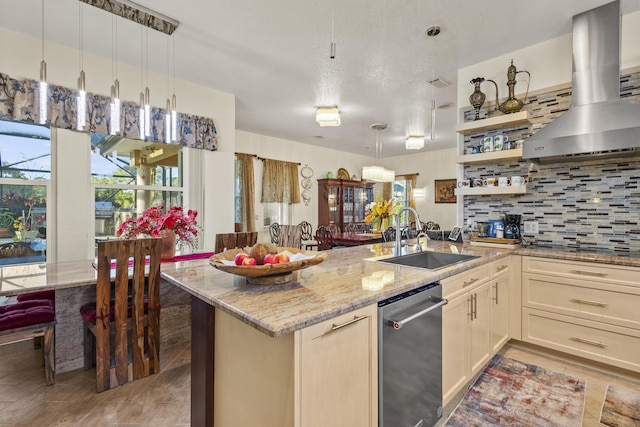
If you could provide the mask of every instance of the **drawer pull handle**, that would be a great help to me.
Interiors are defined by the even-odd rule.
[[[574,274],[584,275],[588,276],[599,277],[605,277],[609,274],[604,273],[594,272],[579,270],[571,270],[570,272]]]
[[[577,299],[570,299],[570,302],[572,302],[580,304],[590,305],[600,307],[606,307],[609,305],[608,304],[592,301]]]
[[[577,337],[571,337],[570,339],[577,342],[586,344],[594,346],[601,348],[606,348],[607,346],[606,344],[595,341],[585,339]]]
[[[316,338],[327,335],[335,331],[355,323],[360,321],[361,320],[368,318],[370,316],[364,315],[362,316],[354,316],[354,318],[343,323],[336,325],[337,324],[332,324],[331,329]]]
[[[478,281],[480,279],[476,278],[473,278],[468,281],[463,283],[463,288],[469,286],[474,283]]]
[[[504,270],[504,269],[508,268],[508,265],[501,265],[503,266],[497,267],[497,271],[499,272]]]

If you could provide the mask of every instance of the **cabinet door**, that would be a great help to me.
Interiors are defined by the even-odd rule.
[[[469,333],[469,351],[471,375],[479,371],[490,359],[492,355],[491,350],[491,297],[490,299],[491,281],[484,284],[469,292],[472,298],[472,318],[469,323],[470,324]]]
[[[341,208],[342,204],[341,201],[340,188],[337,186],[328,186],[328,224],[341,224]]]
[[[296,425],[307,427],[345,426],[362,427],[377,427],[377,337],[376,322],[377,306],[373,305],[304,329],[300,333],[298,366],[297,370],[298,398],[296,405]]]
[[[468,324],[470,321],[471,306],[470,295],[467,293],[449,300],[447,304],[443,306],[442,319],[442,323],[443,331],[442,335],[443,395],[443,406],[447,404],[454,396],[461,387],[469,381],[468,354]]]
[[[493,280],[491,286],[491,344],[493,354],[497,353],[500,349],[509,339],[509,285],[509,276],[505,274]]]

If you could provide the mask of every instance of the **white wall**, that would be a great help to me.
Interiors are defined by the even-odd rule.
[[[198,209],[202,215],[200,223],[207,234],[203,239],[206,248],[214,248],[213,236],[216,232],[233,230],[233,210],[220,208],[224,206],[233,206],[234,193],[235,111],[235,97],[230,94],[176,79],[175,88],[179,112],[213,118],[218,131],[219,152],[206,152],[202,150],[188,149],[185,166],[186,207]],[[79,176],[86,174],[85,166],[79,164],[85,156],[74,155],[75,150],[88,154],[89,139],[84,135],[66,131],[60,133],[58,142],[63,149],[59,161],[65,166],[58,169],[60,182],[69,184],[57,186],[60,213],[57,234],[61,240],[74,234],[73,244],[59,250],[58,261],[86,259],[94,240],[83,235],[84,244],[79,243],[78,224],[88,224],[86,200],[81,197],[76,197],[78,189],[88,189],[88,174],[84,183],[79,181]],[[41,50],[41,40],[0,28],[0,71],[18,79],[25,78],[38,79]],[[77,87],[78,67],[78,50],[47,42],[44,49],[49,83],[73,88]],[[84,53],[84,66],[87,91],[108,96],[112,82],[111,72],[112,68],[111,58],[103,58]],[[139,101],[141,68],[126,64],[119,63],[120,96],[123,100]],[[168,96],[167,76],[149,72],[149,84],[152,105],[163,107]],[[197,203],[202,196],[205,202]]]
[[[236,152],[254,154],[264,158],[301,163],[301,167],[307,164],[314,172],[311,179],[313,183],[311,201],[307,207],[303,202],[293,206],[293,224],[298,223],[303,220],[309,221],[315,230],[318,224],[317,211],[317,204],[318,192],[317,179],[324,178],[328,171],[332,171],[335,177],[339,168],[345,168],[351,175],[356,174],[360,178],[362,166],[371,163],[374,159],[370,157],[318,147],[287,140],[241,131],[236,131]],[[255,205],[257,218],[255,223],[257,231],[262,232],[263,217],[262,206],[260,202],[262,183],[262,162],[258,160],[254,161],[256,193]],[[263,239],[262,234],[258,239]]]
[[[469,96],[473,91],[473,85],[468,82],[475,77],[482,77],[495,80],[498,85],[500,98],[504,99],[507,95],[507,69],[512,58],[518,70],[525,70],[531,73],[531,82],[529,90],[533,91],[571,82],[572,78],[572,34],[562,36],[479,63],[458,70],[458,99],[457,104],[459,108],[469,105]],[[621,70],[640,66],[640,50],[637,45],[640,38],[640,11],[622,16],[621,28]],[[487,101],[495,101],[495,88],[492,83],[484,83],[480,86],[487,97]],[[517,76],[516,94],[524,94],[526,87],[527,75],[523,73]]]
[[[386,166],[394,169],[397,175],[413,173],[418,173],[416,188],[425,188],[425,195],[424,199],[416,198],[416,209],[422,221],[433,221],[439,224],[443,230],[449,230],[456,225],[456,204],[435,203],[435,197],[434,192],[436,179],[455,179],[457,174],[456,157],[456,148],[436,151],[418,153],[385,159]]]

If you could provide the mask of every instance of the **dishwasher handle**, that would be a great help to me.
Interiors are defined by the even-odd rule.
[[[448,303],[448,300],[443,298],[439,298],[431,296],[431,302],[435,302],[435,304],[429,306],[420,311],[400,320],[388,319],[388,325],[392,326],[394,330],[398,330],[402,328],[406,324],[413,320],[422,316]]]

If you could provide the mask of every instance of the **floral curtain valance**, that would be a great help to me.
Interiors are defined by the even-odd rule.
[[[197,116],[178,113],[178,141],[174,143],[165,140],[164,126],[166,109],[151,107],[151,136],[146,139],[154,142],[178,144],[187,147],[216,151],[218,147],[217,131],[213,119]],[[39,123],[38,97],[38,82],[30,79],[16,80],[4,73],[0,73],[0,120],[15,120],[30,123]],[[57,128],[75,130],[75,120],[77,108],[77,91],[60,86],[48,85],[48,125]],[[85,132],[108,134],[111,113],[110,108],[111,97],[87,93],[87,125]],[[130,139],[139,139],[139,129],[138,116],[139,104],[123,100],[121,111],[121,136]]]

